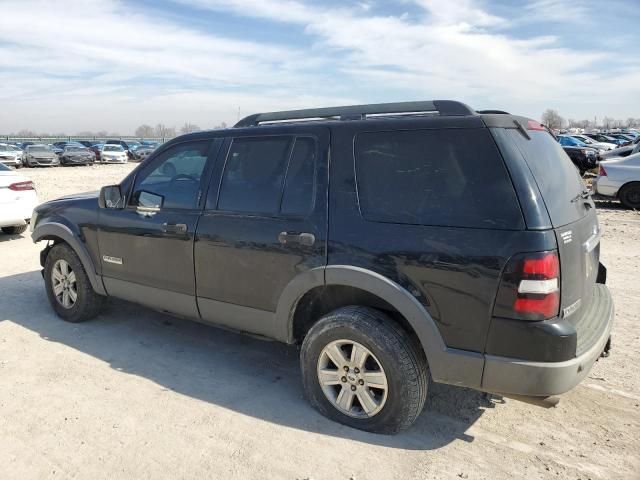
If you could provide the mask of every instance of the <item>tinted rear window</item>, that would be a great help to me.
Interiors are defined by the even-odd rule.
[[[362,214],[367,220],[391,223],[482,228],[523,229],[523,219],[514,190],[503,161],[488,129],[439,129],[429,130],[379,132],[364,133],[357,136],[355,145],[358,194]]]
[[[545,131],[528,130],[527,134],[532,138],[527,140],[517,129],[505,129],[506,137],[513,141],[525,159],[527,164],[533,175],[544,201],[552,223],[556,227],[568,224],[581,218],[587,211],[577,203],[572,201],[584,188],[581,178],[578,171],[561,146],[550,134]]]

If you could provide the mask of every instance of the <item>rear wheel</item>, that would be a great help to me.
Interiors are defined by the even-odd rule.
[[[626,185],[622,187],[619,193],[619,198],[621,202],[626,208],[633,209],[640,209],[640,182],[634,182]]]
[[[67,321],[76,323],[88,320],[98,315],[105,298],[95,293],[81,261],[73,250],[67,244],[61,243],[54,246],[47,256],[44,271],[44,280],[49,301],[57,315]]]
[[[384,313],[367,307],[350,306],[339,309],[321,318],[310,330],[304,340],[301,351],[301,366],[305,392],[311,404],[324,415],[338,422],[363,430],[378,433],[395,433],[410,426],[422,411],[427,396],[428,370],[426,359],[422,350],[406,331]]]
[[[21,225],[23,226],[18,226],[2,227],[2,231],[6,234],[13,235],[21,234],[25,232],[27,230],[28,226],[29,225]]]

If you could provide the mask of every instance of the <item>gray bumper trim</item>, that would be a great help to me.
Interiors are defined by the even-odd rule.
[[[506,393],[537,396],[547,396],[560,394],[568,391],[580,383],[588,373],[595,362],[601,355],[610,336],[614,315],[613,302],[609,301],[608,312],[602,320],[606,325],[598,339],[592,345],[579,356],[573,359],[561,362],[534,362],[496,356],[486,355],[482,384],[482,390],[497,393]],[[603,285],[596,285],[597,288],[606,289],[606,295],[610,296],[608,288]]]

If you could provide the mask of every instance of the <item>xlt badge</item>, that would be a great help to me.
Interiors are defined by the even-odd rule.
[[[110,263],[118,265],[122,265],[124,263],[123,262],[122,258],[115,257],[111,256],[103,255],[103,261],[107,263]]]

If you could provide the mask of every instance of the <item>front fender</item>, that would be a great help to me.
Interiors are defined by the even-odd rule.
[[[59,239],[68,244],[78,256],[83,266],[93,288],[95,292],[101,295],[107,295],[101,278],[97,273],[86,246],[82,243],[69,227],[61,223],[53,222],[43,222],[37,224],[31,236],[34,243],[44,240]]]

